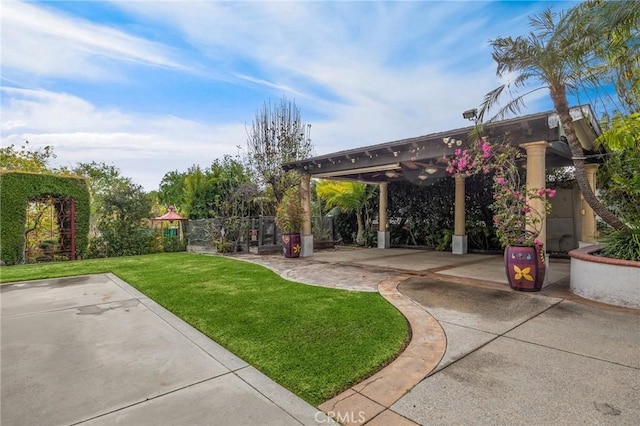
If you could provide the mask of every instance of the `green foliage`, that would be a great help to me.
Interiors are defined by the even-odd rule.
[[[79,163],[72,169],[74,173],[85,177],[87,181],[89,189],[91,203],[90,226],[90,239],[94,239],[100,235],[100,226],[104,218],[103,215],[104,199],[110,192],[114,188],[121,185],[127,185],[131,183],[130,179],[122,176],[120,171],[117,167],[101,162],[93,161],[89,163]]]
[[[348,245],[356,243],[357,225],[355,214],[349,214],[339,212],[331,214],[334,220],[334,224],[336,237],[342,244],[346,244]]]
[[[53,147],[47,146],[41,149],[32,150],[27,140],[20,148],[20,150],[16,149],[13,144],[6,147],[0,148],[0,170],[9,170],[29,172],[39,173],[46,172],[50,172],[48,164],[51,158],[57,158],[53,152]]]
[[[30,200],[46,197],[70,197],[74,199],[76,204],[76,254],[79,258],[85,255],[88,243],[89,219],[89,195],[86,181],[80,177],[60,176],[20,172],[13,172],[1,171],[0,176],[0,197],[2,201],[0,205],[0,249],[2,261],[8,264],[14,264],[24,262],[23,256],[25,243],[25,226],[27,206]]]
[[[596,143],[604,146],[609,150],[613,151],[636,150],[640,150],[640,111],[627,116],[619,115],[615,115],[611,121],[605,119],[604,127],[608,128],[597,138]]]
[[[253,211],[258,210],[254,203],[259,193],[257,186],[252,182],[252,174],[242,163],[227,155],[222,160],[216,159],[209,168],[203,169],[197,165],[191,167],[183,174],[176,171],[166,173],[162,181],[158,195],[159,199],[166,206],[173,205],[190,219],[198,219],[235,216],[248,216]]]
[[[207,174],[211,182],[209,191],[212,196],[212,213],[214,217],[229,217],[233,216],[238,217],[249,216],[254,198],[258,195],[258,188],[252,181],[252,174],[246,169],[244,165],[231,157],[227,155],[222,160],[216,159],[212,164]]]
[[[180,240],[179,236],[170,234],[166,234],[162,235],[163,243],[162,251],[169,253],[174,252],[186,251],[186,243]]]
[[[149,229],[148,220],[151,214],[151,200],[140,185],[124,182],[117,185],[104,194],[103,203],[100,214],[102,218],[99,227],[100,235],[92,240],[90,257],[107,257],[146,254],[161,251],[155,233]]]
[[[575,5],[567,15],[563,27],[573,51],[570,57],[574,64],[574,68],[582,74],[585,84],[593,87],[602,86],[608,89],[613,85],[620,103],[620,110],[638,111],[640,104],[640,1],[627,1],[588,0]],[[605,96],[610,97],[607,90]]]
[[[207,218],[212,217],[211,210],[211,198],[209,194],[209,180],[205,174],[197,164],[187,170],[184,182],[185,194],[184,192],[185,213],[189,219]]]
[[[640,261],[640,228],[631,228],[623,230],[610,230],[604,233],[601,239],[601,241],[604,245],[602,252],[605,256],[613,258],[635,261]]]
[[[217,252],[224,253],[229,253],[238,251],[242,237],[247,235],[247,228],[248,222],[242,217],[233,216],[218,218],[222,225],[213,240]]]
[[[158,201],[166,208],[173,206],[180,211],[187,211],[185,200],[185,183],[186,173],[182,173],[175,170],[165,174],[159,186],[158,197]]]
[[[218,253],[230,253],[234,252],[235,247],[233,243],[229,241],[223,239],[219,239],[215,241],[215,246],[217,254]]]
[[[281,232],[286,234],[293,233],[298,233],[301,231],[303,220],[303,210],[301,204],[301,199],[299,191],[295,188],[289,190],[283,197],[277,208],[275,219],[276,226],[280,229]]]
[[[391,232],[392,244],[399,245],[413,245],[445,250],[449,247],[454,223],[454,202],[455,188],[453,178],[430,180],[428,185],[415,185],[409,182],[393,182],[389,184],[389,217],[394,219]],[[467,177],[465,184],[466,226],[469,248],[479,250],[492,250],[500,248],[493,224],[491,211],[486,207],[493,202],[492,193],[491,178],[483,174]]]
[[[640,227],[640,150],[636,149],[628,149],[623,151],[615,151],[610,153],[606,158],[605,162],[600,169],[598,175],[598,180],[602,199],[609,207],[613,211],[626,222]]]
[[[318,198],[323,201],[327,209],[337,208],[343,213],[354,213],[356,218],[357,231],[355,240],[358,245],[365,245],[369,239],[365,234],[369,231],[366,226],[371,222],[368,220],[369,202],[376,193],[377,187],[362,183],[326,180],[322,180],[316,183],[316,193]]]
[[[183,253],[118,258],[85,260],[81,262],[3,267],[0,276],[3,282],[97,273],[112,272],[167,309],[305,400],[316,406],[376,371],[398,352],[408,337],[408,326],[403,316],[377,293],[353,292],[300,284],[286,280],[264,267],[220,256],[201,256]]]

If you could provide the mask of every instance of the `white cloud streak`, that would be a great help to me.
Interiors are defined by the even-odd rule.
[[[42,90],[23,90],[12,88],[2,88],[3,98],[10,97],[11,107],[3,108],[2,125],[2,146],[14,145],[18,146],[28,139],[32,147],[37,148],[48,145],[53,146],[57,158],[52,165],[70,167],[79,162],[102,161],[120,167],[124,174],[132,178],[149,190],[156,189],[163,175],[170,170],[184,170],[195,163],[207,165],[226,154],[231,155],[237,151],[236,145],[245,143],[243,124],[235,123],[213,126],[171,116],[151,116],[131,115],[115,110],[101,110],[83,100],[68,94],[47,92]]]
[[[193,163],[208,165],[214,158],[237,152],[236,145],[246,146],[245,122],[249,122],[261,104],[247,106],[247,113],[229,122],[203,123],[186,115],[176,117],[177,105],[156,106],[167,113],[144,114],[131,109],[125,98],[119,106],[105,106],[73,93],[73,87],[57,88],[55,77],[78,81],[93,80],[97,91],[106,91],[110,80],[144,79],[159,67],[202,77],[204,86],[214,79],[233,95],[234,86],[258,93],[264,100],[285,95],[296,100],[304,119],[312,123],[312,137],[318,154],[467,126],[460,113],[479,104],[484,94],[498,84],[487,41],[527,23],[524,16],[511,17],[493,16],[488,4],[480,2],[150,2],[112,2],[133,21],[148,28],[179,35],[181,46],[188,46],[189,52],[126,33],[125,29],[85,20],[35,4],[3,1],[2,20],[3,104],[2,143],[20,143],[27,139],[33,144],[54,145],[60,162],[97,161],[115,162],[127,175],[139,180],[148,189],[155,189],[165,171],[185,169]],[[224,110],[231,97],[213,97],[210,105]],[[126,73],[121,64],[138,64],[135,76]],[[529,98],[529,108],[535,110],[542,97]]]
[[[13,70],[10,74],[25,73],[49,76],[110,80],[117,76],[113,68],[108,66],[108,62],[125,62],[178,69],[186,69],[177,60],[170,57],[175,53],[166,46],[136,37],[108,27],[51,11],[41,6],[15,1],[2,2],[2,64],[4,73]]]

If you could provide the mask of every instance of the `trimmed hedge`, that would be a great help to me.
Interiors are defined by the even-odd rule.
[[[389,201],[388,214],[390,218],[403,219],[401,223],[391,226],[391,245],[414,245],[449,251],[454,227],[455,181],[451,176],[441,179],[431,179],[417,184],[407,181],[393,182],[389,184]],[[492,181],[489,175],[478,174],[467,178],[465,184],[465,204],[466,210],[465,225],[470,250],[501,250],[495,234],[492,211],[488,207],[493,201]]]
[[[75,200],[76,208],[76,239],[75,244],[77,257],[82,257],[87,250],[88,242],[90,203],[89,193],[86,181],[83,177],[66,176],[10,171],[0,171],[0,259],[7,264],[16,264],[22,261],[23,249],[25,242],[24,232],[26,219],[26,212],[28,204],[31,200],[46,197],[70,197]]]

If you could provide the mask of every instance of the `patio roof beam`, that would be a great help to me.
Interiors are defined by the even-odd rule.
[[[354,169],[350,168],[347,169],[350,175],[356,174],[377,172],[381,172],[395,170],[400,170],[401,168],[400,163],[394,163],[390,164],[386,164],[381,166],[375,166],[359,168]],[[345,170],[341,170],[343,171],[338,171],[322,173],[317,173],[313,175],[316,177],[323,178],[327,178],[337,176],[345,176]]]

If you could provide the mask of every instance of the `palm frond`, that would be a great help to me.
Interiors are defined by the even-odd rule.
[[[477,118],[479,123],[484,123],[484,118],[488,111],[498,102],[500,97],[504,91],[507,87],[507,85],[503,84],[494,89],[485,95],[482,103],[479,109]]]

